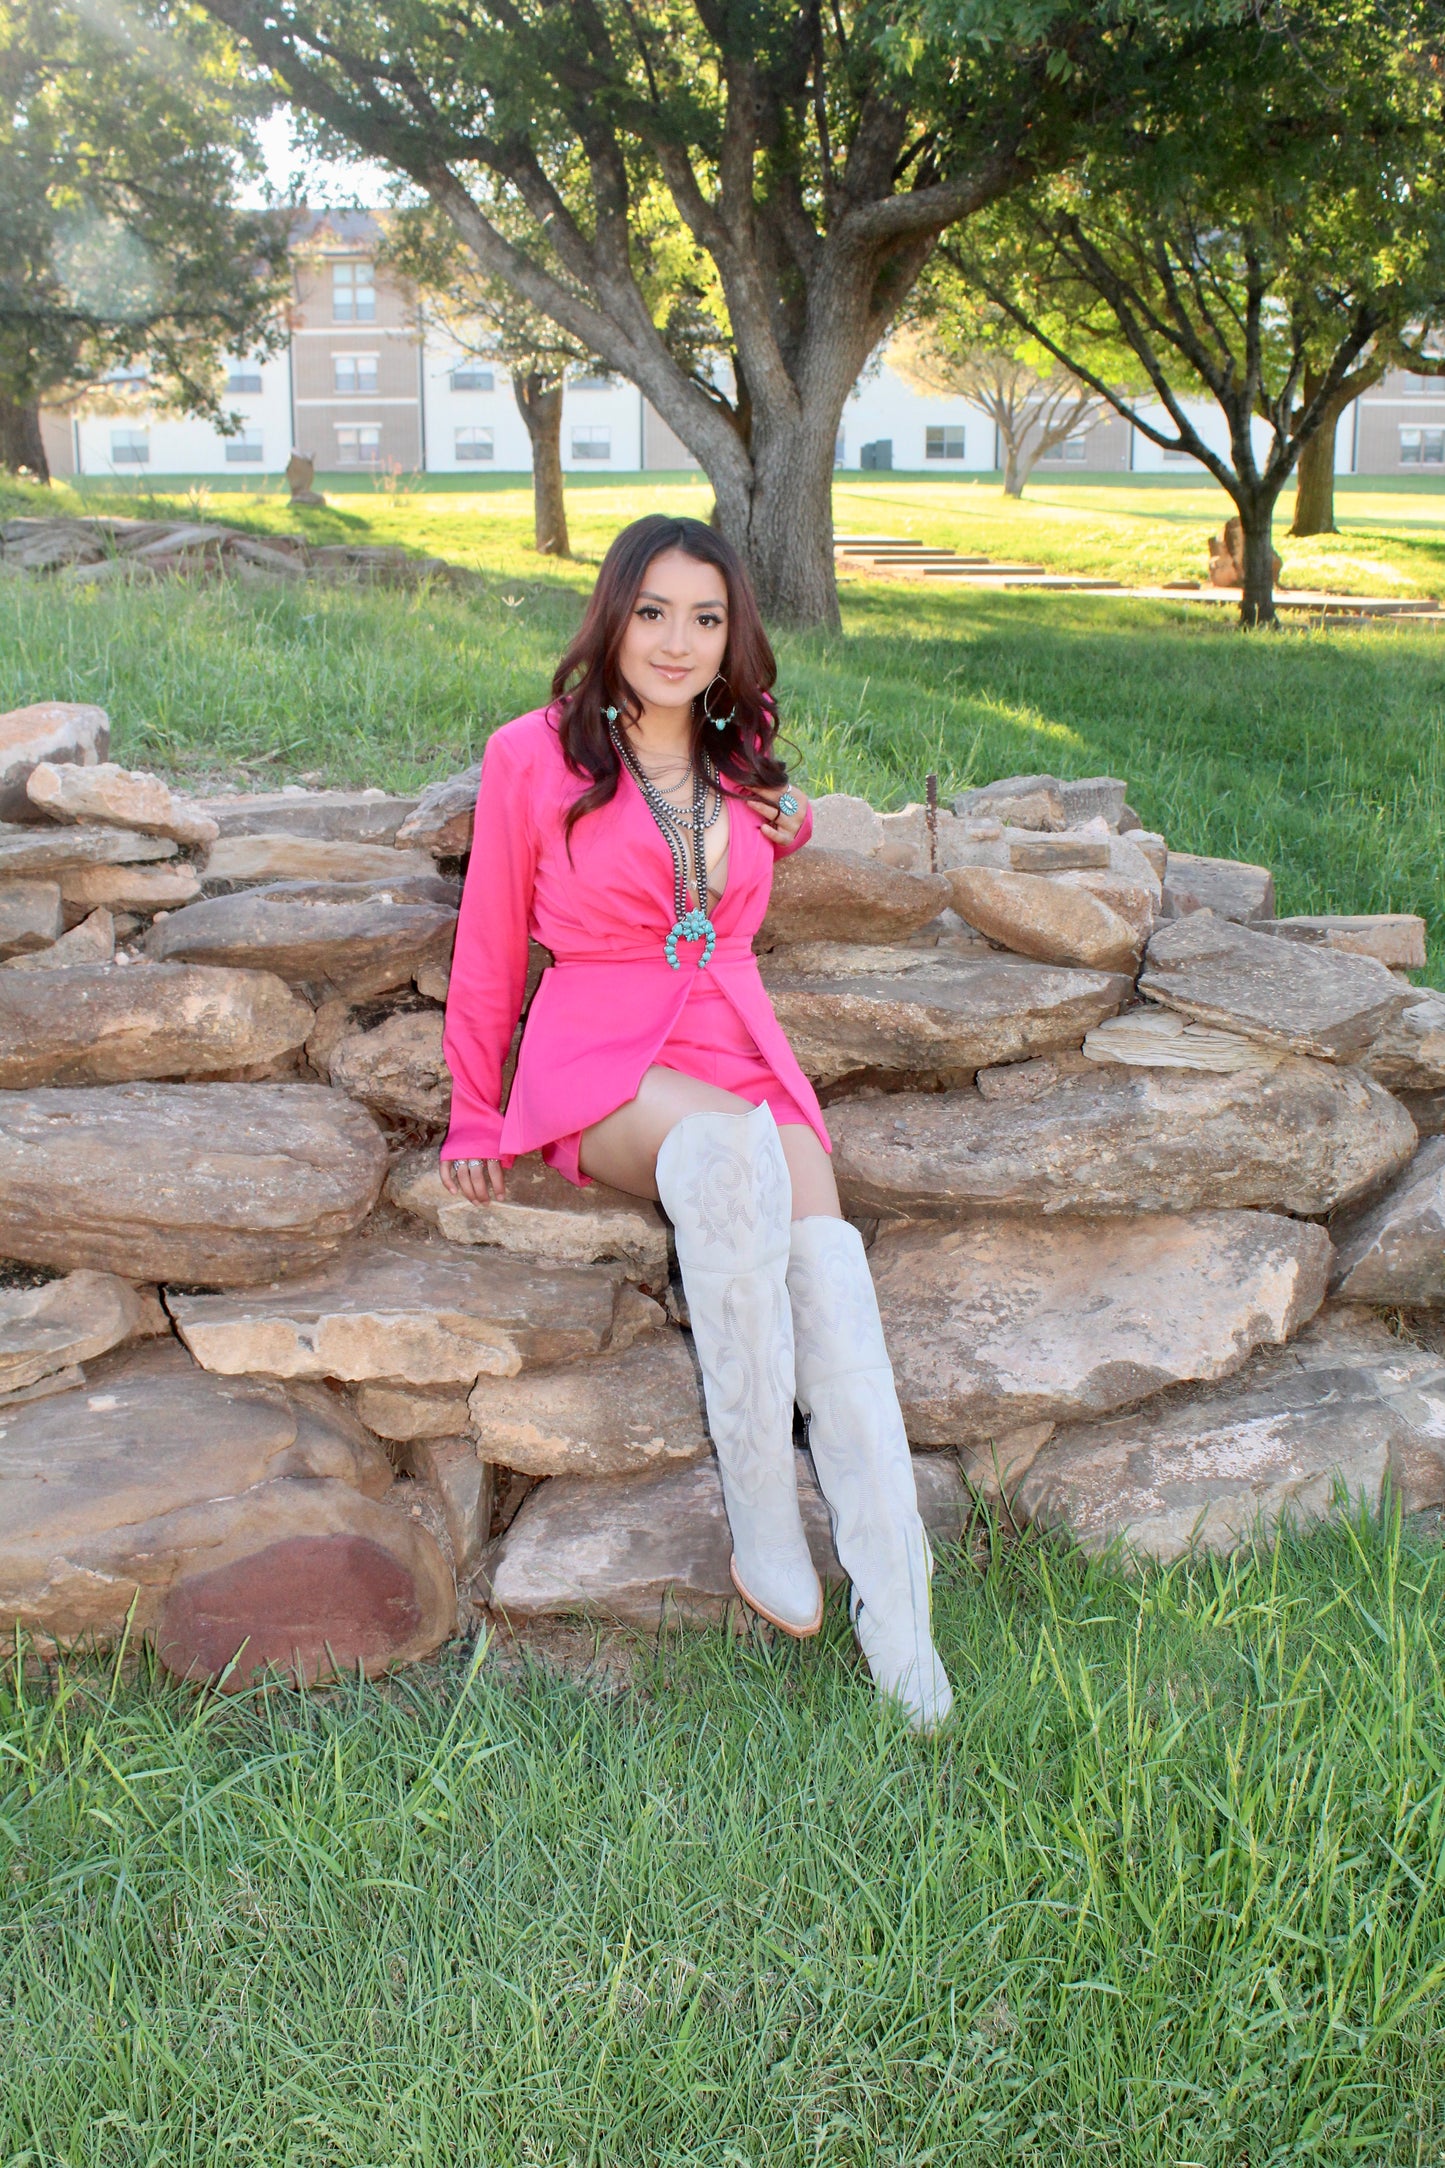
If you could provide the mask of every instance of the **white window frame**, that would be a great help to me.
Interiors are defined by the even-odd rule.
[[[492,462],[495,458],[495,432],[490,426],[466,425],[455,428],[454,453],[457,462],[470,464]]]
[[[341,398],[378,396],[379,354],[371,353],[333,353],[333,395]],[[360,382],[363,368],[369,365],[370,382]],[[349,372],[355,381],[348,385],[342,382],[343,371]]]
[[[925,426],[925,462],[960,462],[966,458],[966,424],[937,424]],[[957,449],[950,449],[950,439],[957,439]]]
[[[1087,460],[1087,437],[1083,434],[1076,434],[1049,447],[1041,454],[1041,463],[1054,464],[1085,464]]]
[[[242,360],[229,363],[226,389],[228,394],[237,395],[258,394],[264,389],[260,362],[253,360]]]
[[[261,430],[248,427],[234,436],[223,439],[225,460],[227,464],[261,464],[264,460],[264,443]]]
[[[1445,426],[1420,425],[1400,425],[1399,464],[1419,467],[1445,466]],[[1407,450],[1410,439],[1414,442]]]
[[[467,393],[472,392],[490,393],[496,389],[495,370],[472,361],[455,364],[449,374],[450,388],[455,392]]]
[[[599,464],[609,462],[612,456],[612,431],[609,424],[574,424],[571,429],[570,450],[572,460]]]
[[[332,321],[338,323],[370,323],[376,320],[376,296],[374,264],[353,259],[332,259]]]
[[[335,424],[337,444],[337,465],[361,468],[381,467],[381,424]],[[348,438],[354,439],[354,457],[346,457],[346,442]],[[367,457],[361,456],[369,450],[375,456]]]
[[[148,430],[128,429],[112,429],[110,433],[110,462],[112,466],[124,464],[137,465],[149,463],[152,454]]]

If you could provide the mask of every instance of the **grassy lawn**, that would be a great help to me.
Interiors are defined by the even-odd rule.
[[[1445,1554],[1436,1531],[1359,1523],[1287,1542],[1271,1557],[1123,1581],[1048,1544],[983,1541],[940,1571],[938,1637],[959,1689],[961,1724],[947,1743],[917,1744],[878,1720],[835,1605],[820,1644],[775,1646],[709,1635],[638,1652],[624,1686],[456,1655],[373,1689],[215,1701],[101,1661],[0,1686],[1,2168],[891,2168],[1346,2168],[1440,2168],[1445,2161],[1445,1716]],[[1271,862],[1285,910],[1419,908],[1445,930],[1445,643],[1429,633],[1287,631],[1252,638],[1177,606],[848,583],[844,638],[780,642],[784,715],[805,782],[904,803],[936,768],[946,791],[1016,768],[1128,775],[1139,812],[1179,845]],[[572,491],[576,565],[533,556],[527,496],[503,476],[487,491],[353,494],[301,519],[318,538],[399,539],[477,568],[475,593],[178,585],[110,592],[0,581],[0,708],[47,696],[102,701],[115,719],[115,755],[186,779],[416,784],[471,757],[495,724],[539,700],[609,534],[650,504],[707,510],[696,481],[591,482]],[[977,485],[871,476],[839,482],[839,523],[1108,568],[1183,576],[1219,511],[1206,491],[1068,484],[1010,506]],[[1367,498],[1344,546],[1430,588],[1445,498],[1401,490]],[[265,531],[293,521],[280,501],[216,494],[209,509]]]
[[[986,1547],[940,1573],[939,1638],[960,1690],[961,1725],[947,1745],[914,1743],[876,1719],[835,1608],[820,1643],[772,1647],[710,1636],[642,1655],[630,1689],[591,1692],[561,1676],[433,1666],[378,1688],[226,1703],[96,1666],[31,1687],[0,1682],[0,1820],[8,1857],[0,1940],[7,2023],[0,2051],[0,2158],[11,2168],[207,2168],[230,2161],[302,2168],[612,2168],[995,2168],[1279,2168],[1299,2163],[1421,2168],[1442,2160],[1445,1823],[1441,1550],[1370,1524],[1329,1530],[1257,1563],[1124,1583],[1044,1547]]]

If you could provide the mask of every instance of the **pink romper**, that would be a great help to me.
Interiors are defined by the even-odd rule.
[[[751,943],[767,909],[777,851],[750,805],[731,798],[727,881],[711,912],[718,940],[709,966],[698,969],[701,943],[679,944],[679,970],[668,965],[663,943],[674,919],[672,858],[637,787],[624,772],[613,801],[577,822],[568,848],[562,824],[567,809],[587,786],[565,764],[552,710],[537,710],[500,728],[486,747],[448,997],[444,1044],[454,1092],[443,1157],[512,1160],[534,1149],[579,1187],[587,1183],[577,1160],[582,1132],[633,1098],[648,1066],[667,1066],[771,1107],[778,1122],[806,1125],[831,1149],[816,1094],[795,1059],[762,985]],[[523,1003],[530,939],[553,952],[531,1005],[504,1113],[502,1071]],[[811,812],[791,847],[801,848],[811,832]]]

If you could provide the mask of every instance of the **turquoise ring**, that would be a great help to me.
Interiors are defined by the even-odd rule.
[[[778,811],[789,817],[798,811],[798,801],[795,795],[789,790],[784,790],[778,802]]]

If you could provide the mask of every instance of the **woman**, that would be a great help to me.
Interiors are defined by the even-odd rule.
[[[447,1007],[445,1050],[455,1088],[440,1168],[446,1187],[481,1206],[504,1195],[504,1167],[534,1149],[578,1185],[595,1180],[662,1202],[673,1224],[734,1546],[732,1577],[746,1603],[786,1633],[808,1637],[821,1625],[822,1593],[801,1524],[792,1444],[794,1397],[808,1416],[811,1453],[852,1591],[853,1624],[881,1692],[902,1702],[915,1729],[935,1729],[952,1703],[930,1633],[930,1555],[862,1239],[841,1216],[821,1111],[765,995],[750,945],[768,906],[774,860],[807,843],[812,814],[775,756],[774,660],[744,571],[732,548],[701,522],[656,515],[628,526],[609,548],[581,628],[553,678],[553,703],[501,727],[487,743]],[[525,994],[529,935],[553,953],[531,1007],[504,1115],[501,1074]]]

